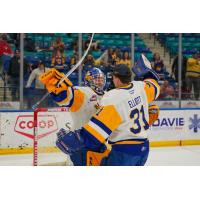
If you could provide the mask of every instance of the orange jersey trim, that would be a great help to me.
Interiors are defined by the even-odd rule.
[[[145,91],[148,101],[148,103],[150,103],[158,98],[158,97],[160,93],[160,87],[157,82],[153,79],[145,79],[144,81],[145,85],[144,87]]]

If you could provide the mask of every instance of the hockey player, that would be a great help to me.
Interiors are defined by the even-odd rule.
[[[159,96],[160,88],[157,82],[158,80],[158,76],[151,68],[150,64],[142,54],[140,62],[135,66],[135,72],[137,76],[144,76],[144,81],[131,81],[131,70],[125,65],[119,65],[114,68],[113,77],[113,81],[116,88],[106,93],[103,97],[101,103],[101,109],[92,117],[88,123],[83,126],[83,128],[77,131],[66,134],[59,132],[58,135],[57,145],[64,153],[71,155],[83,149],[95,151],[100,153],[109,152],[100,162],[100,165],[112,166],[115,165],[120,166],[124,165],[128,166],[133,165],[144,165],[148,157],[149,149],[149,143],[146,132],[149,128],[149,112],[148,105]],[[150,115],[158,115],[159,109],[155,106],[150,107]]]
[[[51,70],[45,73],[40,76],[40,80],[46,87],[54,101],[60,106],[68,107],[75,125],[72,129],[73,130],[80,129],[83,125],[87,123],[93,114],[99,109],[100,101],[104,93],[104,88],[106,81],[104,74],[99,68],[94,68],[86,73],[85,78],[85,86],[82,87],[74,86],[70,80],[66,78],[63,83],[62,82],[58,88],[57,84],[64,76],[64,74],[59,72],[55,69],[51,69]],[[86,151],[81,151],[83,152],[78,152],[74,155],[70,156],[72,161],[74,165],[86,165]],[[62,128],[61,131],[66,132]]]

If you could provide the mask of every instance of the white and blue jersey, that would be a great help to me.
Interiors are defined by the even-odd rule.
[[[68,90],[64,91],[58,95],[51,95],[52,97],[56,102],[59,106],[69,107],[69,110],[71,114],[74,124],[74,128],[73,126],[72,130],[76,130],[81,128],[82,126],[88,122],[94,113],[96,113],[99,107],[101,99],[103,95],[99,95],[89,87],[80,87],[76,86],[78,87],[68,87]]]
[[[111,90],[103,96],[101,103],[101,108],[91,119],[83,128],[83,135],[87,138],[92,138],[94,142],[90,142],[90,140],[86,140],[86,145],[92,148],[103,143],[107,142],[111,144],[115,149],[114,145],[119,145],[115,147],[126,151],[127,153],[131,153],[132,149],[131,144],[140,144],[147,140],[147,135],[146,131],[149,127],[148,121],[149,121],[148,107],[149,103],[156,99],[159,95],[160,91],[160,87],[156,81],[152,79],[146,79],[144,82],[140,81],[135,81],[131,82],[128,86]]]

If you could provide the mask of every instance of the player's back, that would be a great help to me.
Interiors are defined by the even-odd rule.
[[[140,81],[133,81],[131,84],[126,87],[122,88],[115,89],[105,96],[103,103],[106,105],[112,104],[115,108],[121,119],[121,123],[120,124],[112,133],[109,137],[109,141],[112,143],[126,140],[143,139],[147,137],[146,131],[149,127],[148,123],[147,123],[149,119],[148,110],[148,103],[146,95],[144,88],[144,83]]]

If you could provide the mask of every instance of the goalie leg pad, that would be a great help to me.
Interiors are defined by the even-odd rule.
[[[83,150],[76,152],[71,155],[70,156],[71,161],[73,162],[74,166],[86,166],[86,160],[87,150]]]
[[[106,150],[106,151],[102,153],[91,151],[85,150],[80,151],[76,152],[71,155],[70,156],[71,161],[73,162],[74,166],[100,166],[100,164],[103,158],[107,157],[110,152],[110,150]]]
[[[87,157],[86,160],[87,166],[100,166],[100,164],[103,158],[107,157],[109,155],[110,151],[108,148],[107,150],[106,150],[102,153],[92,151],[88,151],[87,153]]]

